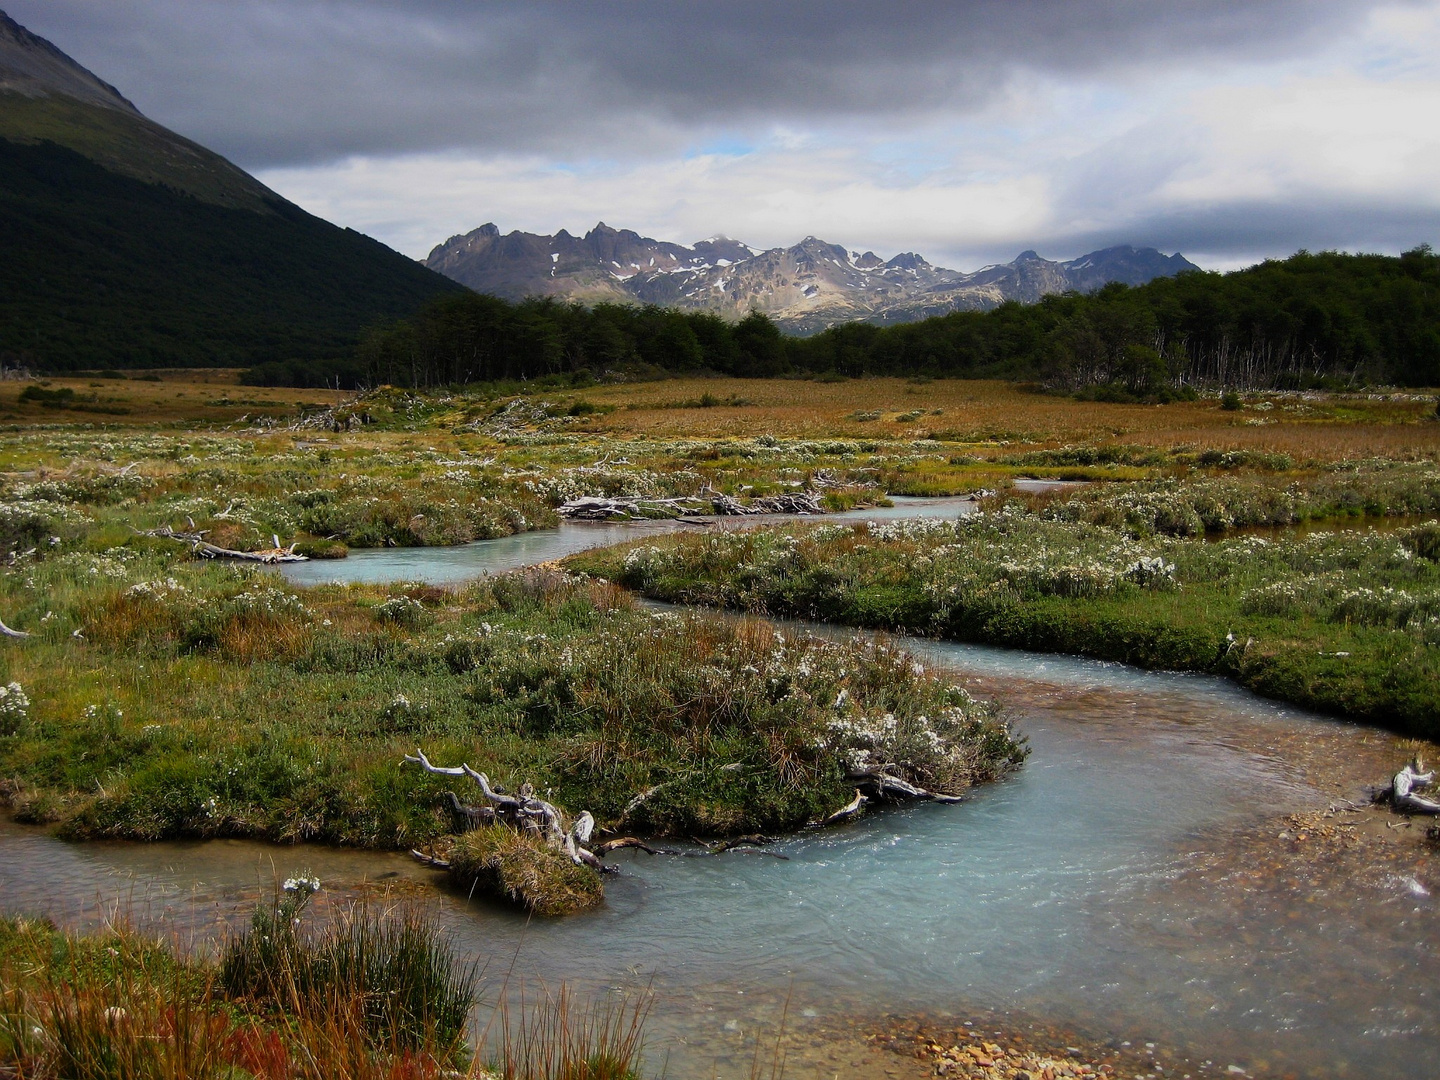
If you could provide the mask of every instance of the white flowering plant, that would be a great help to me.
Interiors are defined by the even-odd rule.
[[[28,718],[31,703],[21,684],[15,680],[7,684],[0,684],[0,734],[9,735],[17,733]]]

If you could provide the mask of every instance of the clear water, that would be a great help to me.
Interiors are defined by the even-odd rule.
[[[714,857],[623,855],[601,911],[560,921],[532,923],[509,910],[444,892],[431,902],[466,954],[486,964],[488,982],[571,984],[595,993],[652,985],[651,1053],[674,1076],[747,1076],[752,1032],[773,1027],[787,999],[792,1027],[902,1014],[963,1018],[975,1011],[1014,1010],[1251,1069],[1311,1076],[1430,1075],[1440,1035],[1434,866],[1413,850],[1392,868],[1339,851],[1304,859],[1275,837],[1277,814],[1321,807],[1333,796],[1311,785],[1311,765],[1359,793],[1362,783],[1385,776],[1404,753],[1389,736],[1257,699],[1221,680],[956,644],[909,641],[921,658],[1004,703],[1034,752],[1019,774],[954,806],[917,806],[878,813],[852,825],[788,838],[775,847],[787,860],[745,851]],[[243,842],[66,845],[37,830],[0,825],[0,908],[81,924],[99,919],[111,904],[200,935],[242,914],[277,877],[308,868],[327,884],[322,896],[344,900],[370,881],[430,893],[431,874],[397,854],[271,847]],[[445,557],[444,549],[375,553],[386,558]]]
[[[769,516],[700,519],[714,522],[708,526],[666,520],[639,522],[562,522],[557,530],[541,530],[449,547],[360,549],[341,560],[320,560],[282,565],[281,572],[295,585],[354,582],[420,581],[435,584],[452,584],[561,558],[586,550],[677,531],[700,531],[705,528],[741,528],[786,521],[886,520],[921,517],[955,517],[974,512],[975,503],[959,498],[896,498],[892,507],[857,510],[821,517]]]

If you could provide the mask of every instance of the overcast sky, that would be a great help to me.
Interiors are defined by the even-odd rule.
[[[504,230],[583,232],[597,221],[684,243],[721,232],[759,247],[792,244],[808,234],[887,257],[905,249],[966,271],[1031,248],[1056,259],[1121,242],[1183,252],[1204,266],[1227,268],[1305,247],[1396,252],[1440,236],[1440,0],[1066,0],[752,2],[748,0],[510,0],[0,0],[0,7],[123,91],[148,116],[223,153],[305,208],[420,258],[445,238],[492,220]]]

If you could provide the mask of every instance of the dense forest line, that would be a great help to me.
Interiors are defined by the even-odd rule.
[[[205,202],[167,186],[125,176],[55,143],[24,144],[0,138],[0,364],[54,372],[110,368],[248,366],[268,360],[296,361],[311,380],[320,380],[328,363],[356,378],[354,358],[362,329],[375,322],[413,314],[437,296],[461,292],[463,288],[366,236],[334,226],[276,197],[259,211]]]
[[[439,298],[416,316],[370,331],[354,358],[327,364],[270,364],[252,370],[251,381],[272,384],[364,383],[427,386],[587,373],[593,376],[706,372],[753,378],[789,375],[993,377],[1040,381],[1055,389],[1142,397],[1181,388],[1284,388],[1380,383],[1440,386],[1440,258],[1426,245],[1397,256],[1305,252],[1231,273],[1188,273],[1135,287],[1113,284],[1089,295],[1061,294],[1031,305],[1008,303],[988,311],[963,311],[895,327],[849,322],[807,338],[787,337],[758,312],[733,325],[709,314],[604,304],[591,308],[535,298],[517,304],[470,292]]]

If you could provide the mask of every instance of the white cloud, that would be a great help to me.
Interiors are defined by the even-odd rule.
[[[1046,228],[1051,215],[1046,182],[1040,177],[1016,176],[970,182],[929,178],[902,186],[884,183],[881,169],[851,149],[792,150],[781,145],[737,156],[704,155],[627,167],[559,168],[536,158],[476,158],[456,154],[354,159],[322,169],[268,170],[261,177],[268,185],[319,215],[363,230],[418,258],[438,242],[492,219],[503,228],[550,233],[563,227],[580,234],[601,219],[616,227],[630,227],[661,239],[688,242],[720,232],[759,246],[790,245],[806,234],[889,251],[915,249],[927,254],[952,249],[954,239],[976,248],[1010,244],[1012,237],[1034,234]]]
[[[1055,258],[1109,243],[1172,244],[1217,266],[1309,245],[1396,249],[1440,237],[1425,234],[1440,218],[1440,124],[1440,5],[1431,3],[1382,7],[1357,31],[1310,54],[1266,63],[1250,55],[1202,69],[1149,64],[1105,77],[1018,72],[980,108],[952,115],[933,110],[892,128],[833,117],[696,135],[733,146],[732,152],[634,155],[610,163],[474,151],[355,156],[334,164],[266,170],[261,179],[314,212],[369,233],[419,257],[443,239],[492,219],[504,230],[583,232],[598,220],[683,243],[721,231],[760,247],[793,243],[808,234],[887,255],[907,248],[963,270],[1034,247]]]

